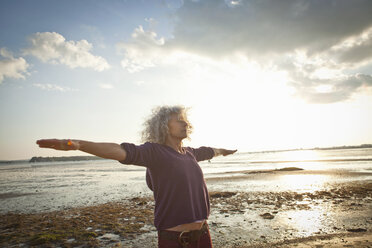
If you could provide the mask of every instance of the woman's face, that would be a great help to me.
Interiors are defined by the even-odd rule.
[[[169,136],[170,136],[174,138],[182,140],[183,139],[188,137],[188,127],[189,129],[188,123],[186,117],[184,113],[179,113],[181,114],[172,114],[170,120],[169,119],[168,124]]]

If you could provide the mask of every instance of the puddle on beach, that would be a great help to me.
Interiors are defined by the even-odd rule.
[[[331,209],[324,206],[312,206],[312,209],[304,210],[293,210],[283,213],[277,217],[277,221],[281,223],[281,226],[289,229],[293,229],[295,231],[300,235],[305,237],[313,235],[321,232],[325,232],[329,233],[333,231],[333,227],[330,226],[335,223],[330,222],[330,216],[333,214]]]
[[[331,179],[329,175],[306,175],[308,174],[300,175],[295,175],[287,174],[285,175],[281,175],[279,179],[280,180],[280,184],[283,189],[284,190],[300,192],[313,192],[321,190],[323,190]]]

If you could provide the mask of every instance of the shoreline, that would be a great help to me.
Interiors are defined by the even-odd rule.
[[[246,192],[210,190],[211,213],[208,221],[214,246],[218,248],[227,247],[318,247],[326,246],[335,247],[352,244],[356,247],[365,247],[372,246],[371,240],[372,222],[372,180],[363,180],[333,183],[324,188],[310,191],[259,191],[255,190]],[[37,213],[12,213],[0,214],[0,246],[12,247],[29,246],[98,247],[157,247],[157,233],[153,224],[153,213],[154,203],[152,197],[140,196],[102,204],[84,207],[76,207],[63,210]],[[249,173],[244,175],[250,177],[264,177],[266,181],[272,179],[278,175],[292,175],[322,173],[314,171],[294,170],[287,170],[267,173]],[[226,182],[235,181],[231,178],[221,178]],[[350,176],[350,172],[341,173],[342,177]],[[249,178],[239,178],[242,182]],[[341,172],[322,172],[336,174]],[[220,182],[209,182],[213,184]]]

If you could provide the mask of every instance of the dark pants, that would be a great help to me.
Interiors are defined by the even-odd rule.
[[[189,242],[188,243],[190,243],[186,246],[185,241],[183,245],[176,239],[162,238],[161,235],[158,235],[158,247],[161,248],[213,248],[210,233],[208,227],[201,235],[199,239],[195,241]],[[173,235],[175,235],[180,236],[181,232],[166,231]],[[187,243],[187,235],[187,233],[186,235],[182,235],[183,238],[184,236]]]

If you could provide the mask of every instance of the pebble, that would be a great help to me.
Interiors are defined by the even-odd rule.
[[[120,236],[115,234],[107,233],[103,235],[96,238],[101,240],[103,239],[110,240],[118,241],[120,238]]]
[[[265,219],[273,219],[274,217],[275,216],[269,213],[263,213],[265,214],[261,214],[260,216]]]

